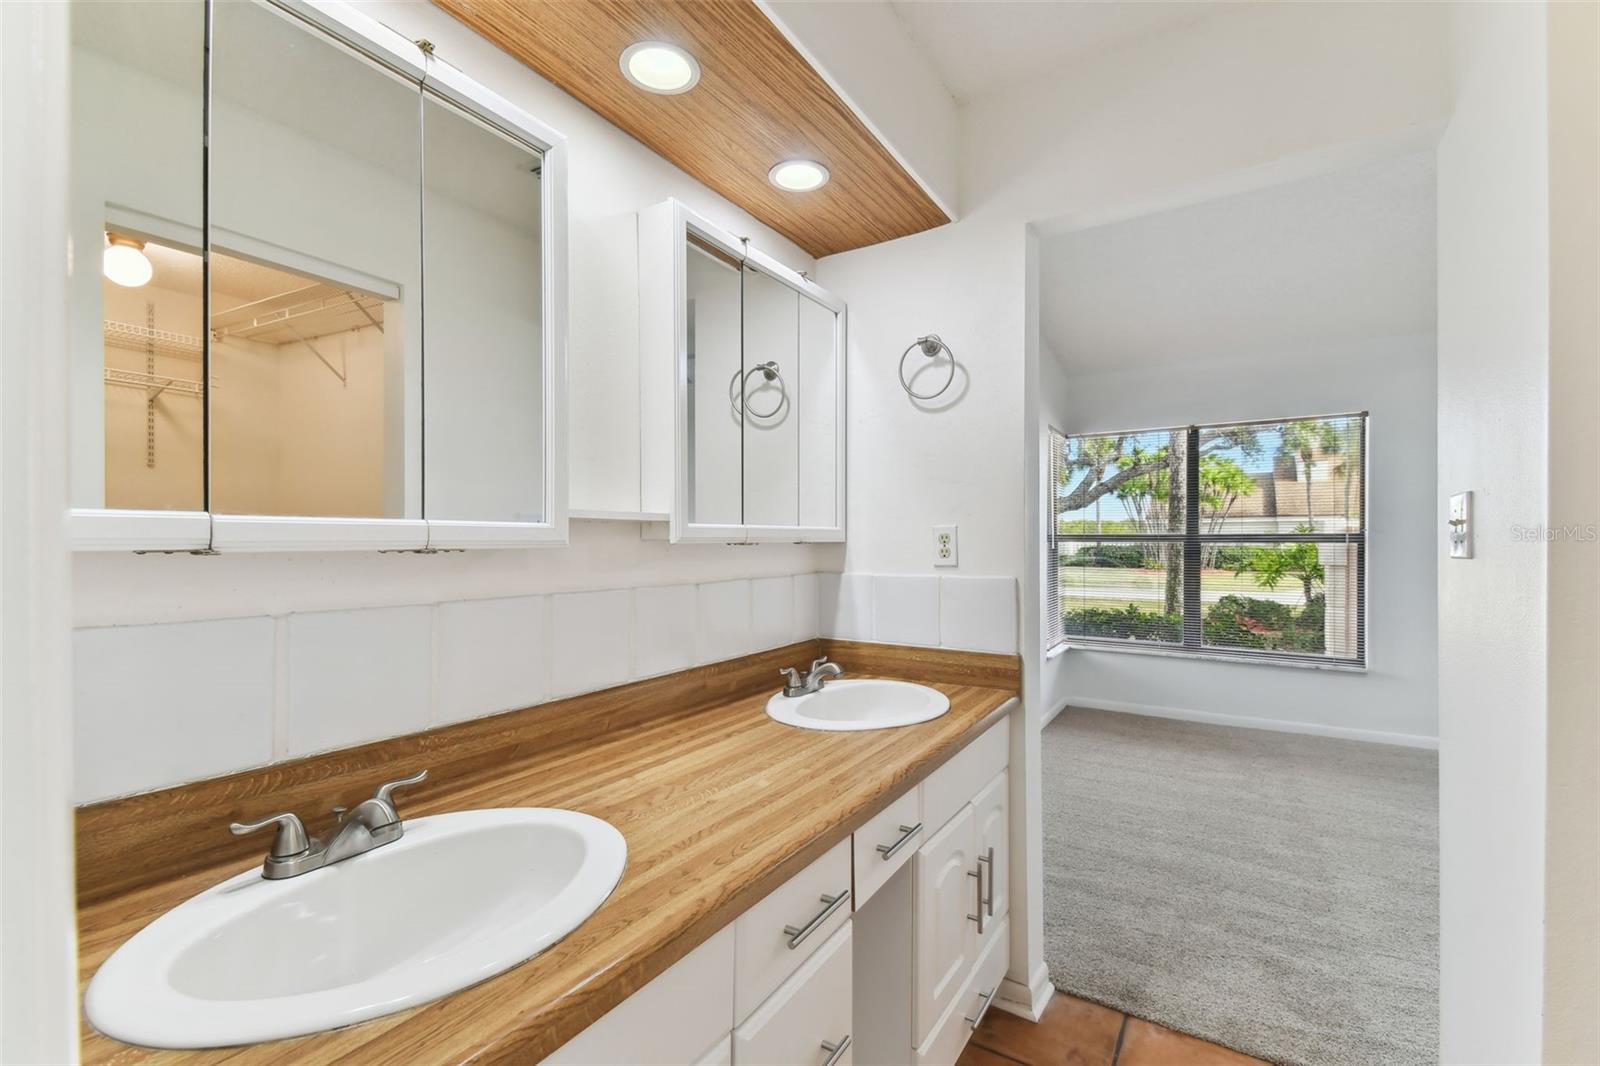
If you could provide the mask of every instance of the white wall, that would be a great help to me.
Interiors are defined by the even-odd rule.
[[[1513,539],[1513,526],[1538,526],[1546,517],[1549,342],[1549,211],[1546,114],[1547,26],[1544,5],[1464,5],[1455,12],[1453,43],[1458,101],[1439,149],[1439,493],[1437,522],[1444,524],[1449,493],[1474,491],[1475,559],[1439,559],[1440,797],[1442,1059],[1448,1063],[1527,1063],[1541,1060],[1546,718],[1546,553],[1541,545]]]
[[[1432,334],[1349,342],[1293,352],[1275,350],[1131,371],[1056,377],[1057,394],[1046,397],[1058,428],[1075,433],[1369,410],[1367,670],[1363,673],[1200,660],[1074,648],[1058,660],[1046,691],[1047,714],[1069,704],[1431,746],[1438,736],[1435,530],[1435,346]]]
[[[70,746],[68,560],[62,518],[67,498],[67,360],[41,357],[41,353],[65,353],[68,327],[68,137],[68,26],[64,5],[11,4],[0,6],[0,1062],[75,1062],[79,1046]]]
[[[1265,5],[1211,19],[969,105],[961,111],[963,219],[938,230],[823,259],[817,279],[850,303],[851,531],[845,567],[852,571],[894,573],[932,572],[931,525],[960,521],[962,570],[1020,575],[1025,538],[1020,519],[1024,485],[1016,459],[1023,404],[1025,226],[1048,220],[1080,225],[1280,180],[1285,173],[1324,171],[1340,159],[1372,157],[1375,145],[1428,144],[1448,108],[1442,10],[1426,5]],[[953,347],[964,370],[936,412],[914,407],[895,379],[895,364],[908,343],[936,331]]]
[[[1014,576],[1022,589],[1025,727],[1013,730],[1012,766],[1028,768],[1013,781],[1013,810],[1039,811],[1037,736],[1044,700],[1037,622],[1041,528],[1023,518],[1040,491],[1037,305],[1030,306],[1029,224],[1051,219],[1078,226],[1238,190],[1393,150],[1397,142],[1425,148],[1448,110],[1449,94],[1442,5],[1253,5],[1115,51],[968,105],[960,111],[961,220],[937,230],[822,260],[817,279],[850,303],[850,534],[845,562],[848,573],[932,574],[931,526],[960,523],[961,572]],[[1019,863],[1011,970],[1004,998],[1015,1001],[1044,981],[1037,814],[1014,825]],[[939,332],[962,360],[955,401],[933,412],[916,408],[901,391],[893,370],[904,347],[924,333]]]

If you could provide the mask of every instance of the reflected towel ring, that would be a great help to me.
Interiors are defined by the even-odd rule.
[[[953,352],[937,334],[930,334],[916,340],[904,350],[899,365],[899,380],[905,392],[915,400],[924,401],[936,399],[947,391],[953,382],[957,364]],[[906,375],[905,362],[913,350],[920,350],[923,355],[930,359],[936,358],[941,352],[948,354],[950,361],[949,371],[946,382],[936,391],[924,394],[914,391]]]
[[[780,413],[788,400],[786,385],[778,365],[775,361],[768,361],[757,365],[742,373],[736,369],[730,381],[729,388],[730,405],[736,417],[740,417],[747,410],[751,417],[758,419],[766,419],[774,417]],[[761,412],[744,404],[744,388],[748,381],[750,375],[758,372],[762,373],[766,382],[778,381],[779,399],[769,412]]]

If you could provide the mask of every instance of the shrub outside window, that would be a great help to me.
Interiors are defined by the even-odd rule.
[[[1049,644],[1180,650],[1207,655],[1353,666],[1365,666],[1366,414],[1358,414],[1067,436],[1052,430],[1047,591]]]

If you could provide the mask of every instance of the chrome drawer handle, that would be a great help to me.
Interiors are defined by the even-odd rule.
[[[992,918],[994,914],[994,892],[995,878],[994,849],[991,845],[987,850],[987,854],[978,858],[979,864],[987,864],[989,875],[989,886],[987,896],[982,895],[982,879],[980,876],[980,894],[983,905],[986,909],[988,917]]]
[[[887,845],[881,844],[876,846],[876,849],[885,860],[891,859],[897,853],[916,835],[921,831],[923,823],[919,822],[911,826],[899,825],[899,831],[903,834],[895,843]]]
[[[824,908],[803,927],[786,925],[782,931],[789,937],[788,944],[789,949],[795,949],[808,938],[819,928],[844,904],[850,900],[850,890],[846,889],[837,895],[831,896],[825,894],[820,897],[821,902],[825,904]]]
[[[847,1034],[837,1043],[826,1041],[821,1042],[821,1048],[829,1055],[822,1066],[835,1066],[851,1046],[851,1036]]]
[[[984,1019],[997,993],[999,985],[997,984],[994,989],[981,996],[982,1003],[975,1016],[965,1018],[972,1030],[976,1030]]]
[[[981,856],[973,869],[966,871],[967,876],[975,878],[977,886],[976,913],[967,915],[967,919],[977,922],[977,931],[979,935],[983,935],[985,928],[985,900],[983,884],[983,859]]]

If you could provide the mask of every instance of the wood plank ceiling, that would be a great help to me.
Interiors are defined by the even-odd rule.
[[[927,230],[950,219],[751,0],[433,0],[438,5],[676,165],[818,258]],[[642,40],[665,41],[687,50],[701,65],[700,83],[684,94],[667,96],[641,91],[624,77],[618,63],[624,47]],[[773,164],[791,158],[812,158],[828,167],[832,179],[822,189],[803,193],[780,190],[767,181]]]

